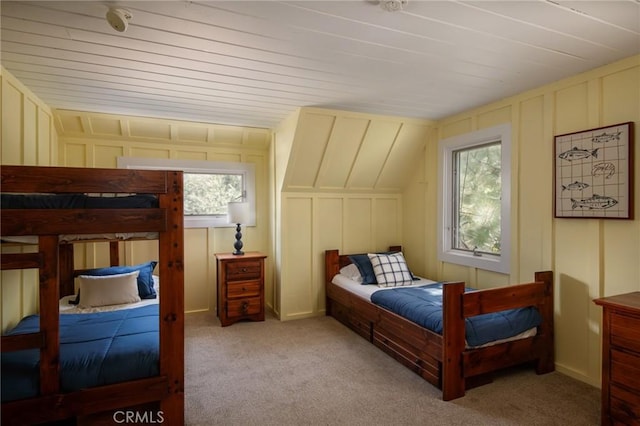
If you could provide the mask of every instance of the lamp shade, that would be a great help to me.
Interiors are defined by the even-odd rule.
[[[236,224],[245,224],[249,222],[249,202],[229,202],[228,205],[228,222]]]

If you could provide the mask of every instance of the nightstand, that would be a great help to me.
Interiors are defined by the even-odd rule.
[[[265,316],[264,299],[264,277],[265,273],[264,262],[266,255],[258,252],[247,252],[243,255],[234,255],[230,253],[215,253],[217,268],[217,314],[223,327],[244,319],[256,321],[264,321]]]

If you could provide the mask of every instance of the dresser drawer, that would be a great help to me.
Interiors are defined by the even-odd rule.
[[[232,282],[228,283],[227,288],[227,297],[230,299],[252,297],[260,296],[262,287],[261,281],[242,281],[240,282]]]
[[[631,392],[625,389],[619,388],[612,386],[611,393],[610,403],[611,417],[615,424],[633,425],[638,423],[638,419],[640,419],[640,395],[635,392]]]
[[[258,279],[261,277],[262,269],[262,260],[245,260],[247,261],[230,262],[226,263],[226,275],[228,281],[236,281],[243,280]]]
[[[640,316],[629,315],[625,313],[615,312],[611,314],[611,330],[610,332],[612,345],[625,348],[640,354]]]
[[[227,310],[226,315],[231,318],[234,317],[239,317],[256,314],[263,312],[261,300],[258,296],[253,298],[247,298],[228,300],[227,303]]]
[[[614,349],[612,349],[610,353],[610,379],[611,383],[631,389],[640,389],[640,355],[624,352]]]

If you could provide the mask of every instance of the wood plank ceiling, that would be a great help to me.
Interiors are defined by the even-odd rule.
[[[52,108],[273,128],[298,107],[309,106],[414,118],[437,119],[640,53],[640,2],[635,0],[585,1],[407,1],[399,11],[389,12],[380,7],[380,1],[355,1],[81,1],[1,2],[1,64]],[[132,16],[125,32],[116,32],[104,18],[110,4],[128,10]]]

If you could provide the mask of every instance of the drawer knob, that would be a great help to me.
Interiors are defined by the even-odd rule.
[[[243,272],[247,272],[249,270],[245,267],[244,267],[240,270]]]
[[[248,311],[249,303],[245,301],[243,301],[241,307],[242,312],[245,313]]]

